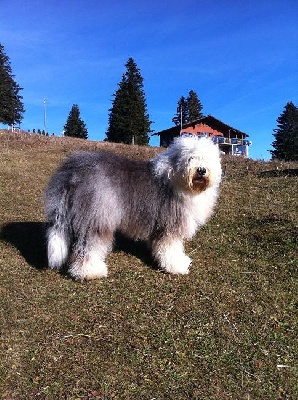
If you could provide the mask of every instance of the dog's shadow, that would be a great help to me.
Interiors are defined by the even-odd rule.
[[[46,227],[45,223],[39,222],[11,222],[1,227],[0,235],[0,239],[8,243],[17,248],[28,264],[37,269],[42,269],[47,267],[46,234]]]
[[[0,236],[0,240],[8,243],[17,248],[28,264],[37,269],[43,269],[48,267],[47,260],[46,235],[46,223],[40,222],[11,222],[1,227]],[[122,251],[138,258],[145,264],[151,268],[155,269],[156,266],[149,250],[145,242],[141,241],[133,241],[116,232],[113,252],[116,253]]]
[[[115,233],[115,238],[113,252],[116,253],[122,251],[131,255],[139,259],[146,265],[153,269],[158,269],[156,262],[153,258],[150,250],[148,245],[145,241],[137,240],[137,241],[130,239],[123,235],[119,232]]]

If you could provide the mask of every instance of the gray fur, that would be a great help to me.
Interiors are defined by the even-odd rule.
[[[67,158],[52,177],[45,192],[45,210],[48,223],[48,255],[50,268],[59,269],[66,263],[70,263],[70,274],[77,279],[90,279],[108,275],[104,260],[106,255],[112,248],[114,234],[116,230],[133,239],[149,240],[153,253],[161,268],[169,272],[178,273],[187,273],[190,261],[184,254],[182,241],[194,234],[196,230],[211,214],[217,195],[221,172],[218,150],[214,150],[215,146],[208,142],[194,142],[190,139],[181,139],[169,149],[150,161],[134,161],[105,151],[76,153]],[[196,162],[196,168],[201,164],[208,169],[211,183],[202,193],[194,193],[185,183],[189,178],[189,160],[198,155],[204,146],[212,152],[209,163],[207,154],[196,158],[201,160]],[[177,258],[184,265],[174,265],[175,250]],[[202,212],[200,212],[200,197],[202,197]],[[216,174],[212,174],[213,163]]]

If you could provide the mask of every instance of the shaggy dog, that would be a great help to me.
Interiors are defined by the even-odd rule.
[[[112,249],[114,233],[118,231],[130,238],[148,241],[155,259],[163,271],[175,274],[188,274],[191,261],[184,253],[183,240],[191,238],[199,227],[203,225],[211,215],[217,198],[221,175],[219,148],[209,139],[179,138],[166,150],[149,161],[135,161],[105,151],[79,152],[72,155],[64,162],[52,177],[45,192],[45,208],[48,221],[47,235],[48,245],[48,263],[50,268],[59,269],[68,262],[70,275],[77,280],[87,280],[107,276],[106,255]]]

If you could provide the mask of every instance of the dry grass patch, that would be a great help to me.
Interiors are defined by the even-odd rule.
[[[226,174],[215,216],[186,247],[194,262],[189,276],[170,276],[153,270],[149,254],[143,244],[122,240],[108,257],[109,277],[95,282],[77,283],[67,277],[46,269],[43,223],[42,192],[50,175],[57,165],[69,152],[80,149],[107,149],[140,158],[150,158],[160,149],[98,143],[64,138],[47,138],[36,135],[0,135],[0,223],[2,227],[0,246],[0,392],[3,399],[207,399],[293,399],[297,398],[297,272],[297,164],[268,163],[234,158],[223,158]]]

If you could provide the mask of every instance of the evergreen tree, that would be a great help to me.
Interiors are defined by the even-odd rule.
[[[279,159],[289,161],[294,161],[298,160],[298,109],[292,102],[288,102],[285,107],[283,112],[277,119],[277,127],[274,131],[273,135],[275,139],[272,144],[274,150],[270,150],[273,159]]]
[[[177,126],[181,125],[181,123],[184,124],[188,122],[188,117],[187,102],[184,96],[183,97],[182,95],[177,104],[177,111],[172,120],[173,123]]]
[[[202,118],[204,116],[201,111],[202,111],[203,107],[199,99],[198,98],[197,94],[194,90],[190,90],[187,99],[183,95],[179,100],[177,106],[177,113],[173,116],[172,122],[177,126],[181,124],[181,116],[182,118],[182,124],[188,123],[195,120]],[[182,112],[182,117],[181,115]]]
[[[149,141],[150,126],[152,122],[149,119],[143,86],[143,79],[139,70],[133,58],[129,58],[125,66],[127,71],[123,74],[121,82],[118,84],[118,88],[114,95],[112,107],[109,111],[109,125],[106,133],[108,141],[129,144],[134,143],[140,145],[147,145]]]
[[[20,123],[23,117],[22,115],[25,111],[24,106],[22,102],[23,97],[19,93],[22,89],[16,82],[14,79],[15,77],[12,73],[12,69],[10,63],[9,57],[4,53],[4,47],[0,44],[0,120],[3,124],[12,125],[16,123]]]
[[[190,122],[199,119],[203,117],[202,111],[203,107],[200,101],[196,92],[190,89],[189,94],[187,100],[187,114],[188,122]]]
[[[80,112],[79,108],[77,104],[73,104],[66,123],[64,127],[64,135],[66,136],[79,138],[84,139],[88,139],[88,132],[85,124],[81,118],[80,117]]]

